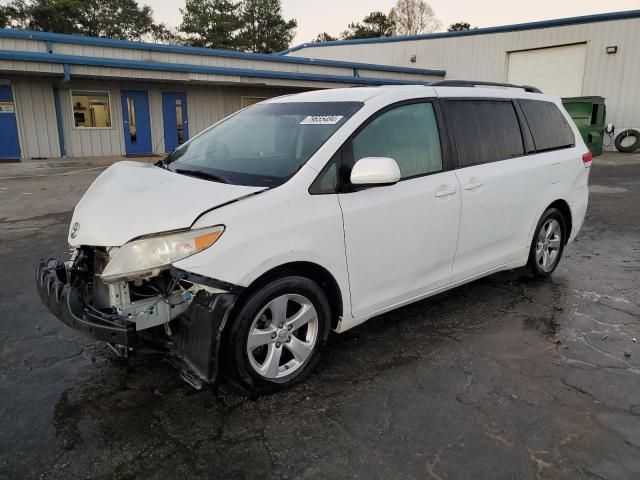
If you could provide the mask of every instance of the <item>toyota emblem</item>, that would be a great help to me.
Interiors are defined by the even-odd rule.
[[[72,226],[70,234],[70,238],[75,239],[77,235],[80,228],[80,224],[77,222],[75,222]]]

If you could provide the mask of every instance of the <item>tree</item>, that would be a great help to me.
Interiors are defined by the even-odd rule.
[[[140,7],[135,0],[94,0],[83,3],[84,17],[83,34],[98,37],[138,40],[151,32],[154,25],[151,8],[145,5]]]
[[[92,36],[134,40],[138,40],[151,33],[153,26],[152,12],[149,6],[140,7],[135,0],[15,0],[8,5],[10,14],[9,23],[15,27],[33,30],[72,34],[80,34]]]
[[[16,18],[16,13],[15,8],[10,5],[0,5],[0,28],[10,27],[12,20]]]
[[[295,35],[297,20],[285,20],[282,14],[281,0],[243,0],[240,7],[240,17],[243,25],[237,38],[239,46],[245,50],[260,53],[275,53],[288,48]]]
[[[413,35],[423,33],[431,33],[441,28],[442,24],[436,17],[433,8],[423,0],[398,0],[395,7],[390,11],[389,18],[394,26],[394,35]]]
[[[337,38],[332,36],[326,32],[322,32],[312,41],[315,42],[324,42],[335,41],[339,39]]]
[[[166,44],[188,44],[187,39],[182,38],[175,30],[162,23],[152,25],[151,31],[148,35],[148,39],[155,43]]]
[[[452,24],[448,27],[447,31],[451,32],[456,31],[470,30],[472,28],[470,24],[466,22],[458,22]]]
[[[393,23],[383,12],[377,11],[369,14],[360,22],[349,24],[347,30],[342,33],[342,39],[375,38],[389,36],[392,34],[393,28]]]
[[[239,46],[235,36],[243,25],[239,15],[239,9],[240,5],[229,0],[186,0],[185,8],[180,10],[183,20],[179,30],[187,35],[186,43],[192,46],[225,49],[235,49]]]
[[[76,34],[80,33],[80,20],[82,16],[82,3],[78,0],[49,0],[31,1],[17,0],[6,6],[10,16],[10,22],[13,26],[38,31],[46,31],[72,34]]]

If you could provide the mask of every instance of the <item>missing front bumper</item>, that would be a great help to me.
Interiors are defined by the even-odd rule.
[[[69,282],[69,273],[65,264],[57,259],[41,260],[36,270],[36,285],[40,298],[50,312],[68,326],[89,335],[95,339],[119,345],[130,346],[134,345],[136,340],[136,331],[134,323],[115,315],[109,315],[91,307],[83,302],[80,288],[72,286]]]
[[[197,389],[202,388],[206,384],[215,382],[219,372],[219,355],[222,333],[234,305],[238,297],[237,288],[232,292],[212,293],[203,289],[198,291],[186,311],[171,321],[171,335],[156,336],[146,331],[142,334],[136,331],[136,324],[118,315],[105,313],[87,304],[83,299],[84,285],[80,282],[74,286],[73,272],[60,260],[52,258],[40,262],[36,270],[36,285],[40,298],[51,313],[69,327],[84,333],[95,339],[115,345],[123,346],[132,351],[135,344],[152,345],[154,350],[165,355],[170,364],[174,366],[185,381]],[[186,272],[176,270],[173,274],[183,279]]]

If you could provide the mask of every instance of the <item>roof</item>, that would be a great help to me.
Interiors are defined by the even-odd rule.
[[[403,86],[397,87],[381,86],[379,87],[338,88],[326,90],[318,90],[277,97],[268,100],[264,103],[310,102],[364,102],[373,97],[384,93],[390,88],[401,88],[405,89],[416,88],[423,88],[423,86]]]
[[[416,81],[357,76],[337,75],[243,68],[210,66],[164,62],[156,62],[71,55],[21,51],[12,51],[0,50],[0,60],[13,60],[29,62],[36,62],[63,65],[65,69],[65,79],[69,74],[68,66],[82,66],[105,67],[166,72],[197,73],[214,75],[246,77],[250,78],[316,81],[347,84],[366,85],[381,85],[392,84],[399,85],[429,83]]]
[[[609,13],[588,15],[541,21],[475,29],[451,32],[442,32],[427,34],[361,39],[320,42],[309,42],[298,45],[278,53],[280,57],[305,48],[310,48],[330,46],[340,46],[366,44],[386,43],[461,37],[530,30],[600,22],[629,19],[640,18],[640,10],[630,10]]]
[[[437,96],[447,97],[516,98],[533,98],[538,99],[545,98],[552,99],[556,97],[545,95],[539,91],[526,90],[524,86],[505,84],[488,84],[481,82],[476,83],[471,81],[449,82],[436,82],[431,84],[419,85],[384,85],[376,87],[339,88],[324,90],[318,90],[276,97],[265,101],[265,103],[310,102],[365,102],[376,97],[386,96],[395,97],[399,95],[408,98],[421,98]]]
[[[348,68],[359,70],[364,70],[436,76],[444,77],[446,71],[437,69],[426,69],[341,61],[327,60],[299,57],[287,57],[279,55],[253,53],[236,51],[173,45],[167,45],[136,41],[102,38],[46,32],[40,32],[16,29],[0,29],[0,38],[10,38],[30,40],[39,40],[49,43],[55,42],[60,43],[98,46],[124,49],[150,51],[214,57],[229,58],[266,62]]]

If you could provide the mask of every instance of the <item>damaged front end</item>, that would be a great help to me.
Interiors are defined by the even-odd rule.
[[[160,352],[175,366],[186,381],[196,388],[202,388],[204,384],[214,382],[218,373],[218,356],[221,334],[241,288],[172,267],[156,271],[147,277],[106,282],[101,275],[112,257],[106,248],[81,246],[74,250],[71,260],[64,262],[54,258],[40,261],[36,273],[37,290],[43,302],[52,313],[68,326],[109,344],[119,355],[126,356],[138,350]]]

